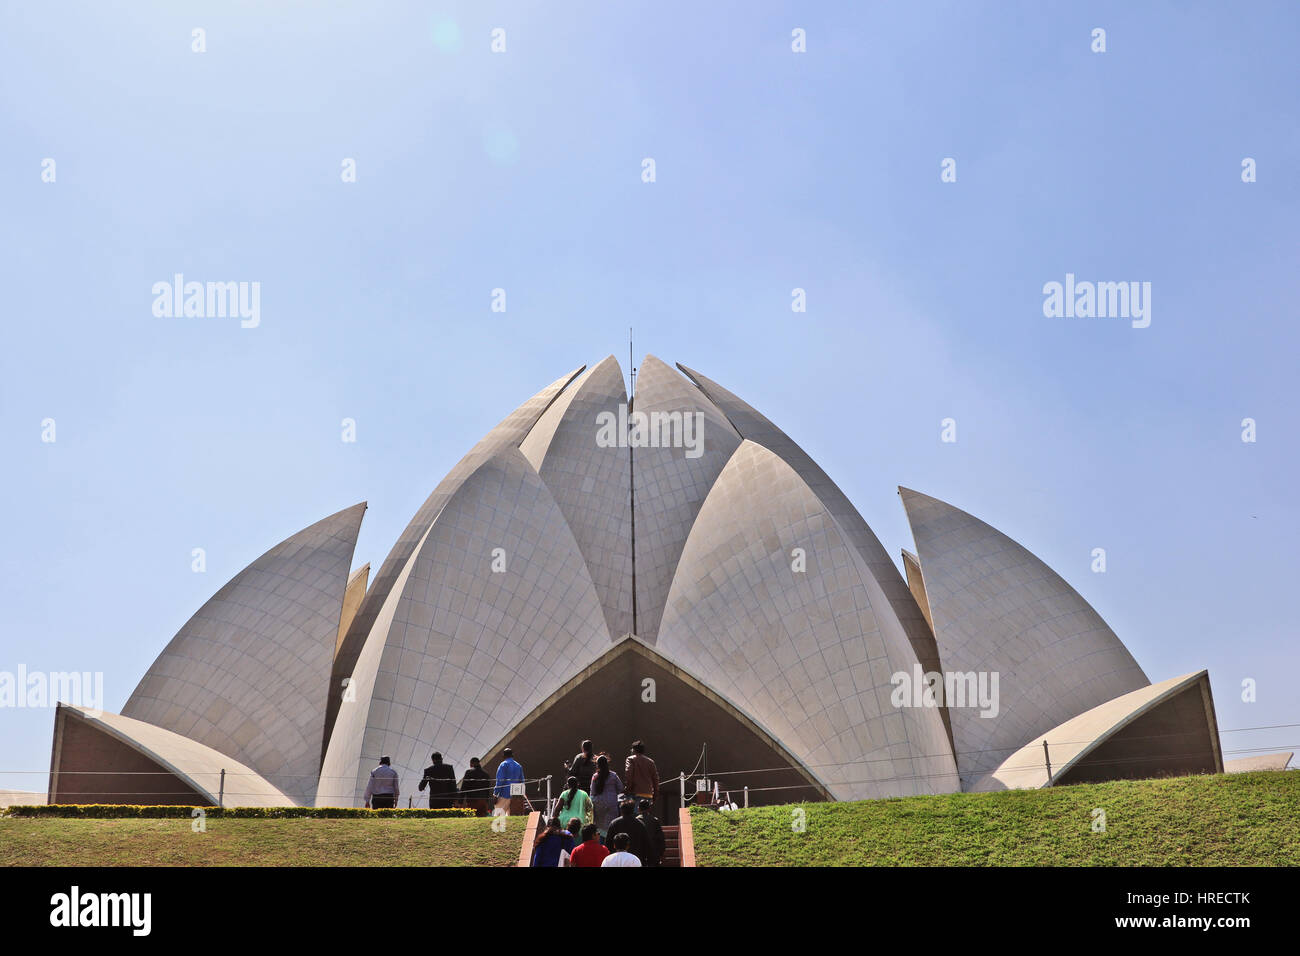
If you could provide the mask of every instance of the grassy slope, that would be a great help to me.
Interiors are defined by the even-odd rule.
[[[806,832],[792,832],[792,806],[758,808],[726,814],[698,810],[691,813],[699,866],[886,865],[1300,865],[1300,772],[1263,772],[1071,786],[1045,790],[934,796],[831,804],[805,803]],[[1092,832],[1092,809],[1105,809],[1106,832]]]
[[[490,819],[452,820],[258,820],[254,819],[208,820],[206,833],[193,833],[189,819],[0,819],[0,866],[27,865],[224,865],[243,866],[346,865],[425,866],[512,866],[517,862],[526,817],[511,817],[504,833],[493,833]]]
[[[1300,865],[1300,772],[1266,772],[1064,787],[1051,790],[952,795],[834,804],[805,804],[806,832],[792,832],[792,806],[759,808],[730,814],[696,811],[692,814],[699,865],[1120,865],[1267,864]],[[192,833],[189,820],[0,819],[0,865],[450,865],[511,866],[517,860],[525,818],[515,816],[503,834],[492,833],[489,820],[209,820],[206,833]],[[1092,833],[1092,809],[1106,810],[1106,833]]]

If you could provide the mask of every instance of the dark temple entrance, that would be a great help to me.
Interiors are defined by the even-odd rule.
[[[623,764],[633,740],[643,740],[660,773],[662,791],[655,811],[666,823],[675,823],[680,802],[679,771],[704,775],[701,752],[706,742],[710,783],[716,780],[738,805],[743,804],[742,787],[749,786],[751,806],[829,799],[827,792],[799,762],[760,728],[683,671],[634,638],[626,638],[535,709],[485,757],[485,767],[494,774],[504,747],[511,747],[528,780],[553,774],[552,793],[558,797],[567,776],[561,764],[577,754],[581,740],[592,739],[596,753],[608,752],[613,770],[623,776]],[[545,784],[528,786],[529,798],[539,807],[545,796]],[[695,777],[687,777],[688,801],[693,794]],[[646,679],[653,681],[653,703],[644,699],[651,693]]]

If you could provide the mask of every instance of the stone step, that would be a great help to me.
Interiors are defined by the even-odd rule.
[[[663,867],[680,867],[680,826],[663,826],[665,841],[665,851],[663,863]]]

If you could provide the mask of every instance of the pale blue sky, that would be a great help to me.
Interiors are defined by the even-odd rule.
[[[1021,541],[1082,591],[1156,680],[1209,666],[1221,728],[1300,722],[1296,617],[1297,207],[1300,203],[1299,9],[1291,4],[815,4],[286,3],[4,3],[0,48],[0,261],[5,262],[0,485],[9,504],[0,577],[0,669],[104,671],[106,708],[116,711],[173,633],[225,581],[281,538],[353,502],[369,500],[355,562],[379,562],[420,502],[472,443],[521,401],[572,367],[635,348],[700,369],[763,410],[826,467],[894,554],[911,543],[895,489],[900,483],[953,502]],[[1085,279],[1152,282],[1152,326],[1138,331],[1119,319],[1045,319],[1041,287],[1070,271]],[[261,327],[244,330],[235,319],[155,319],[151,286],[179,271],[191,279],[261,282]],[[53,711],[0,710],[0,787],[44,789]],[[1295,729],[1225,736],[1225,749],[1300,745]],[[939,442],[942,418],[958,420],[958,443]],[[492,288],[507,289],[508,313],[489,312]],[[358,443],[340,442],[341,418],[357,419]],[[1092,548],[1108,550],[1108,573],[1089,571]],[[958,182],[939,182],[942,158],[957,159]],[[506,29],[507,53],[489,52],[491,28]],[[807,289],[808,313],[790,312],[793,287]],[[208,573],[190,572],[192,548],[206,548]],[[1107,29],[1107,53],[1090,52],[1092,28]],[[790,52],[792,28],[806,29],[808,53]],[[1245,156],[1258,161],[1258,183],[1240,182]],[[339,181],[344,157],[357,159],[358,182]],[[640,182],[642,158],[657,160],[657,183]],[[1246,416],[1258,420],[1258,443],[1239,440]],[[1258,680],[1258,702],[1240,701],[1242,679]],[[207,53],[191,53],[192,28],[205,28]],[[41,443],[44,418],[57,420],[57,443]],[[57,182],[40,181],[45,157],[57,161]]]

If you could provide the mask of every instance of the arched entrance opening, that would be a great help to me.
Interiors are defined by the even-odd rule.
[[[667,822],[675,823],[680,802],[679,772],[696,773],[687,779],[688,801],[693,796],[694,780],[706,772],[702,755],[706,745],[708,778],[741,805],[744,786],[749,786],[751,806],[832,799],[822,783],[780,744],[737,709],[649,647],[629,636],[558,690],[522,720],[485,755],[485,766],[493,769],[510,746],[529,780],[553,774],[553,793],[558,796],[567,778],[562,764],[575,756],[583,739],[592,739],[596,753],[608,752],[612,768],[621,775],[632,741],[642,740],[658,768],[662,785],[656,813]],[[535,797],[545,786],[529,788],[530,799]]]

